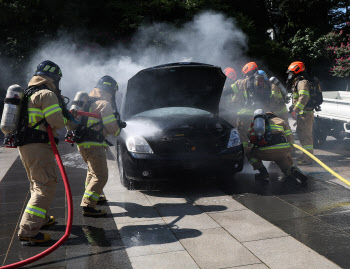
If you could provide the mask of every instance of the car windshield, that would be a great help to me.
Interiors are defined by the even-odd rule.
[[[145,111],[141,113],[134,115],[134,117],[163,117],[175,115],[179,115],[200,116],[208,116],[212,115],[210,112],[195,108],[187,107],[167,107],[163,108],[160,108],[152,110]]]

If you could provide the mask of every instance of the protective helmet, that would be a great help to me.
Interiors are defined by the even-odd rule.
[[[262,70],[258,70],[258,74],[263,75],[263,76],[266,81],[268,81],[268,77],[266,73],[264,73],[266,72]]]
[[[305,66],[303,62],[299,61],[295,61],[290,64],[286,73],[293,72],[295,74],[297,74],[301,72],[305,71]]]
[[[233,81],[237,78],[235,70],[232,68],[228,67],[224,70],[224,74],[229,78],[233,80]]]
[[[249,73],[252,73],[250,72],[258,70],[258,67],[256,63],[254,62],[250,62],[248,63],[243,67],[242,71],[245,75],[249,75]]]
[[[62,77],[62,73],[60,68],[58,65],[51,61],[47,60],[45,60],[38,65],[35,73],[34,76],[39,75],[44,75],[49,77],[55,80],[55,81],[59,81]]]
[[[108,91],[109,92],[112,94],[115,94],[118,90],[118,85],[116,81],[110,76],[106,75],[106,76],[101,77],[98,82],[96,86],[96,88],[97,88]]]

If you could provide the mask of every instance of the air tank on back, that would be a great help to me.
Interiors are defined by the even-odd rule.
[[[21,102],[23,98],[24,91],[22,87],[19,85],[15,84],[13,85],[12,85],[8,88],[4,102],[4,108],[1,120],[1,130],[5,135],[9,135],[14,134],[17,130],[19,120],[20,116],[21,106]]]
[[[83,111],[83,108],[88,101],[89,99],[88,93],[87,93],[84,91],[80,91],[78,92],[77,92],[71,105],[70,110]],[[70,124],[65,127],[70,131],[75,130],[78,126],[78,124],[74,123],[70,123]],[[77,120],[79,121],[81,120],[81,116],[77,116]]]
[[[264,114],[262,109],[256,109],[254,113],[254,131],[255,135],[257,138],[261,138],[264,136],[265,132],[265,123]]]
[[[270,77],[269,82],[273,84],[274,84],[279,87],[282,95],[285,100],[289,99],[288,98],[288,93],[286,89],[280,82],[276,77]]]

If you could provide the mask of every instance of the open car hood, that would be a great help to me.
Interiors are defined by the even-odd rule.
[[[175,63],[157,66],[142,70],[130,79],[129,78],[127,89],[123,98],[121,113],[122,119],[127,119],[136,114],[149,110],[165,107],[191,107],[201,109],[217,115],[221,95],[226,78],[221,69],[221,68],[212,65],[188,62],[184,63]]]

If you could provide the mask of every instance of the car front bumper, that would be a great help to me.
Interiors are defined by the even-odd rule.
[[[219,153],[215,154],[188,154],[172,156],[161,156],[153,154],[140,154],[124,151],[123,158],[124,170],[128,178],[139,181],[159,181],[175,179],[185,175],[194,176],[216,176],[224,174],[233,174],[242,170],[243,166],[244,154],[242,145],[228,149],[226,149]]]

